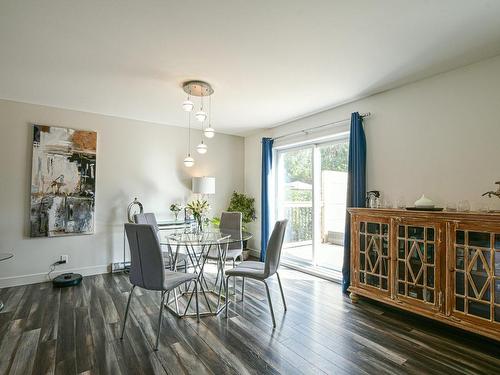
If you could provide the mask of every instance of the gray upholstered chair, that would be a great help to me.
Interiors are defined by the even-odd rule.
[[[168,250],[163,252],[165,259],[165,266],[172,270],[183,267],[178,266],[183,266],[185,272],[187,272],[188,258],[187,254],[181,253],[177,253],[177,258],[174,266],[173,262],[174,256],[169,245]],[[134,215],[134,220],[136,224],[147,224],[152,225],[159,239],[161,238],[159,234],[160,230],[154,213],[141,213]]]
[[[241,233],[242,229],[242,212],[222,212],[220,222],[219,228],[222,233],[226,231],[233,234],[237,232]],[[242,257],[243,245],[241,241],[229,244],[226,253],[226,260],[232,260],[234,268],[236,259]],[[212,249],[208,252],[207,257],[210,260],[218,260],[218,254],[217,249]]]
[[[277,271],[279,267],[282,248],[287,223],[287,219],[276,222],[267,246],[265,262],[249,261],[245,261],[241,263],[236,267],[230,270],[226,271],[226,297],[228,294],[228,285],[230,277],[243,277],[242,292],[242,301],[244,297],[244,286],[245,278],[249,278],[261,281],[265,284],[268,301],[274,327],[276,327],[275,319],[272,304],[269,288],[266,279],[276,274],[278,280],[285,312],[287,309],[282,285]],[[225,311],[226,317],[227,319],[228,308],[228,304],[226,304]]]
[[[122,328],[121,339],[123,339],[124,332],[134,288],[138,286],[142,288],[161,292],[161,300],[157,334],[155,346],[155,350],[158,350],[159,337],[161,328],[163,309],[165,301],[165,295],[179,286],[185,283],[194,282],[194,290],[197,318],[199,322],[198,287],[197,274],[193,273],[183,273],[169,270],[165,268],[163,255],[155,229],[152,225],[146,224],[130,224],[126,223],[125,229],[130,247],[131,259],[131,264],[129,278],[132,285],[128,300]]]
[[[225,232],[235,236],[239,233],[241,239],[242,225],[242,212],[222,212],[219,227],[221,234]],[[243,244],[241,240],[237,242],[234,242],[227,245],[226,254],[226,261],[228,260],[232,261],[233,269],[235,266],[235,262],[238,258],[242,259]],[[217,248],[213,247],[206,256],[208,260],[217,261],[219,260]],[[217,283],[220,275],[222,283],[224,279],[224,270],[218,269],[215,285]]]

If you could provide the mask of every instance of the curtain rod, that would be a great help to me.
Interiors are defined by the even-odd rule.
[[[325,124],[308,128],[297,131],[273,138],[273,140],[276,140],[296,135],[302,134],[306,135],[315,130],[347,122],[351,120],[350,118],[346,118],[348,119],[337,120],[339,121],[332,122]],[[369,117],[372,113],[368,112],[367,113],[361,114],[360,117],[365,118],[365,117]]]

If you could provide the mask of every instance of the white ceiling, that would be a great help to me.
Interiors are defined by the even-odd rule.
[[[268,127],[392,87],[500,54],[500,0],[356,0],[298,1],[294,0],[140,1],[0,0],[0,98],[99,113],[172,125],[187,126],[187,118],[180,105],[185,98],[180,84],[187,79],[202,79],[211,83],[215,90],[213,101],[214,128],[232,134],[242,134],[258,128]]]

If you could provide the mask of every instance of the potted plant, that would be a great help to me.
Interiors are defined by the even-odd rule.
[[[201,232],[203,231],[203,217],[208,211],[210,207],[207,201],[201,199],[197,199],[187,204],[187,208],[192,214],[197,223],[198,227],[198,231]]]
[[[231,197],[229,205],[227,211],[234,212],[241,212],[242,214],[243,229],[246,229],[246,224],[250,223],[256,220],[255,199],[243,193],[239,193],[234,191]],[[243,259],[247,259],[249,252],[247,249],[247,241],[243,241]]]

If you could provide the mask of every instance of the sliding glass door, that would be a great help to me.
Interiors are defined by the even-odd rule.
[[[312,247],[313,233],[313,147],[286,150],[278,152],[277,197],[277,218],[288,218],[288,225],[285,237],[284,256],[294,262],[301,265],[311,265],[313,261],[313,251]]]
[[[283,251],[283,260],[288,264],[300,267],[313,267],[320,271],[340,271],[342,266],[346,207],[348,140],[346,137],[333,142],[313,144],[300,147],[277,149],[276,200],[276,217],[289,219]]]

